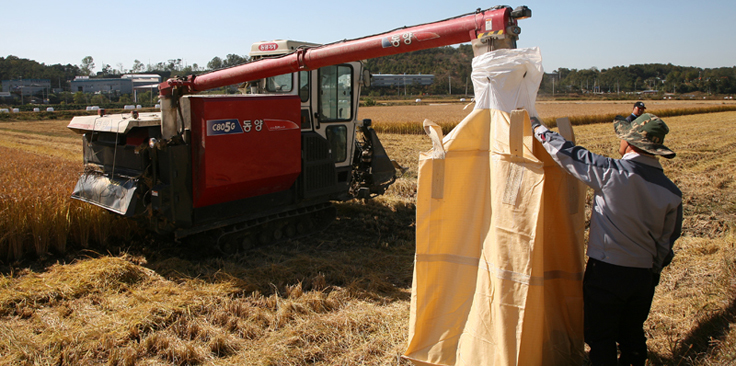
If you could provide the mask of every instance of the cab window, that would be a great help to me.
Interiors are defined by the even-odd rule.
[[[309,71],[299,71],[299,93],[301,102],[307,102],[309,99]]]
[[[273,93],[286,93],[292,91],[292,74],[277,75],[279,76],[270,77],[266,79],[266,91]]]
[[[352,67],[349,65],[337,65],[319,68],[319,95],[320,99],[319,104],[319,112],[320,120],[325,122],[336,121],[348,121],[352,120],[352,98],[353,94],[352,87]]]
[[[333,125],[326,128],[326,136],[329,143],[333,160],[336,163],[342,162],[346,160],[347,156],[347,127],[344,125]]]

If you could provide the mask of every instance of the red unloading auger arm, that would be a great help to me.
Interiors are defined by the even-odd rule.
[[[474,48],[488,51],[499,48],[515,48],[520,30],[517,24],[517,20],[531,17],[531,10],[523,5],[513,10],[505,6],[498,6],[485,10],[478,10],[474,13],[437,22],[403,28],[377,35],[310,48],[303,48],[282,57],[265,59],[197,76],[193,75],[177,79],[169,79],[159,85],[160,95],[165,98],[180,95],[197,93],[201,91],[304,70],[311,70],[330,65],[462,43],[472,42]]]

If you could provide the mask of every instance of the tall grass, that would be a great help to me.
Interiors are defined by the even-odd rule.
[[[103,243],[110,237],[118,236],[125,230],[134,230],[128,223],[111,224],[118,218],[107,213],[102,209],[70,199],[70,195],[81,169],[81,164],[47,156],[43,156],[12,149],[0,147],[0,198],[0,261],[12,262],[21,258],[26,254],[43,257],[50,253],[64,253],[69,245],[80,247],[88,247],[92,242]]]

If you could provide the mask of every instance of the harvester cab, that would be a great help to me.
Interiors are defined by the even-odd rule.
[[[341,199],[360,198],[368,198],[383,194],[390,184],[394,183],[397,173],[403,173],[406,169],[388,157],[369,120],[357,120],[357,114],[361,87],[370,86],[370,74],[361,61],[354,61],[341,64],[327,66],[314,70],[302,70],[293,73],[278,75],[244,83],[239,89],[245,94],[298,95],[300,100],[302,133],[313,133],[328,141],[331,155],[335,164],[339,182],[343,184],[349,181],[350,185],[348,190],[341,189]],[[274,40],[254,43],[249,54],[251,62],[267,58],[276,58],[310,48],[316,48],[324,45],[290,40]]]

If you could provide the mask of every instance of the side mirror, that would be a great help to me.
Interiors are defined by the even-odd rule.
[[[363,69],[362,78],[362,85],[365,87],[370,87],[371,83],[371,77],[372,77],[369,70],[365,69]]]

